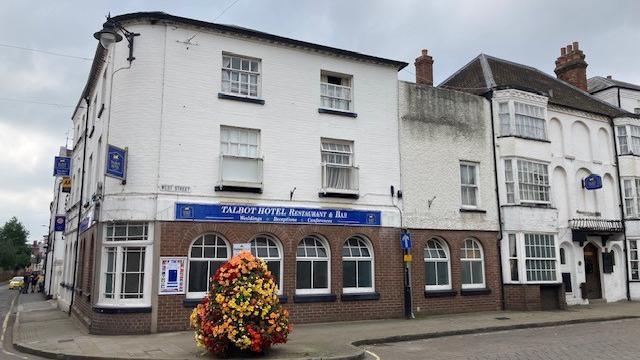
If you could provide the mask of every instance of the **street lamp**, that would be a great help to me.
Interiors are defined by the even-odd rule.
[[[127,60],[131,63],[135,58],[133,54],[134,37],[141,35],[138,33],[134,33],[127,30],[116,21],[115,21],[108,16],[107,21],[103,24],[103,28],[101,30],[94,33],[94,38],[100,41],[101,46],[106,50],[112,43],[120,42],[124,37],[117,32],[121,31],[128,42],[129,56]]]

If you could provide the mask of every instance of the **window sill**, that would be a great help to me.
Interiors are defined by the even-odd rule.
[[[119,307],[101,306],[97,305],[92,308],[94,312],[108,314],[121,314],[142,313],[151,313],[151,306],[135,307]]]
[[[337,297],[336,295],[332,294],[311,294],[307,295],[294,295],[294,299],[293,302],[296,303],[302,303],[323,302],[332,302],[336,301]]]
[[[218,98],[221,99],[232,100],[251,103],[263,105],[265,104],[265,100],[257,98],[253,98],[247,97],[228,94],[220,92],[219,94],[218,92]]]
[[[380,298],[380,294],[376,292],[371,292],[367,293],[343,293],[341,296],[341,301],[354,301],[375,300],[379,300]]]
[[[318,112],[320,113],[336,115],[348,117],[355,118],[357,117],[357,113],[345,111],[331,109],[323,108],[318,108]]]
[[[183,301],[183,306],[187,308],[194,308],[199,304],[202,302],[203,298],[185,298]]]
[[[491,289],[487,288],[471,288],[467,289],[461,289],[459,293],[463,296],[484,295],[487,295],[491,293]]]
[[[498,136],[498,138],[514,138],[528,140],[539,142],[547,143],[551,143],[551,141],[544,139],[535,138],[517,135],[506,135],[502,136]]]
[[[485,213],[488,211],[481,209],[464,208],[460,208],[460,212],[463,213]]]
[[[555,210],[558,208],[553,207],[549,204],[545,204],[527,203],[522,203],[520,204],[504,204],[500,206],[503,207],[522,207],[533,208],[546,209]]]
[[[354,199],[358,199],[360,195],[356,192],[352,193],[348,192],[326,191],[322,191],[318,193],[318,196],[322,198],[327,197],[337,198]]]
[[[253,193],[262,194],[264,190],[260,187],[237,186],[221,185],[217,185],[219,186],[215,186],[215,191],[228,192],[234,192]]]
[[[457,295],[457,291],[455,290],[425,290],[424,293],[425,298],[432,298],[449,297],[453,297]]]

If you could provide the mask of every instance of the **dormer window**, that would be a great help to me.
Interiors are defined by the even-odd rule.
[[[498,105],[498,113],[500,122],[501,136],[515,136],[532,139],[541,140],[547,140],[545,124],[545,111],[544,107],[534,105],[516,101],[511,102],[500,102]]]

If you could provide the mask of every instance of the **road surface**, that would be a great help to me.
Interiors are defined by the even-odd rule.
[[[17,297],[18,293],[18,290],[8,290],[8,283],[0,284],[0,321],[2,321],[2,328],[0,331],[0,344],[2,348],[0,350],[0,359],[5,360],[21,360],[42,359],[42,358],[27,354],[21,353],[14,349],[11,341],[12,327],[18,305]]]

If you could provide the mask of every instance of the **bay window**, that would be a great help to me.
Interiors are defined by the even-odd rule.
[[[557,280],[556,271],[556,250],[554,235],[542,234],[524,233],[526,278],[528,282],[553,282]]]
[[[636,217],[640,216],[640,178],[623,178],[623,189],[624,207],[625,217]]]
[[[227,54],[223,54],[222,69],[222,92],[234,95],[257,98],[259,97],[260,69],[260,60],[236,55]]]
[[[626,155],[631,154],[640,155],[640,126],[632,125],[622,125],[620,126],[616,126],[617,137],[618,143],[618,147],[620,155]]]
[[[524,203],[541,204],[550,205],[550,189],[548,169],[548,164],[540,162],[514,158],[514,159],[504,159],[505,171],[505,185],[508,204],[520,204]]]
[[[534,105],[516,101],[511,102],[498,102],[498,114],[499,116],[501,136],[516,136],[540,140],[547,140],[545,114],[545,107]]]
[[[102,251],[102,281],[99,301],[99,305],[128,306],[150,306],[150,292],[153,238],[148,223],[136,222],[118,222],[105,225],[105,234]]]
[[[630,246],[629,245],[630,276],[631,280],[640,280],[640,240],[630,240],[629,242]]]

